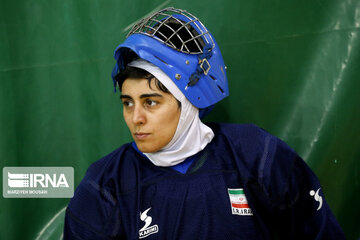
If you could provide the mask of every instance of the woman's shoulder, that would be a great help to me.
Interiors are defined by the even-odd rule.
[[[131,179],[135,179],[137,169],[139,164],[137,152],[133,148],[130,143],[123,145],[100,159],[92,163],[88,168],[85,175],[80,183],[78,187],[79,189],[83,188],[90,189],[98,194],[98,189],[106,189],[107,191],[114,192],[120,191],[124,188],[130,187],[130,185],[133,185]],[[124,183],[124,179],[126,179],[127,185]]]
[[[208,125],[213,129],[216,137],[214,143],[215,147],[220,150],[230,152],[241,166],[245,169],[249,169],[252,175],[260,175],[261,178],[270,177],[274,172],[278,172],[277,169],[281,168],[281,171],[285,170],[284,174],[287,175],[291,169],[297,156],[296,152],[284,142],[277,137],[271,134],[262,128],[252,124],[213,123]]]
[[[114,150],[110,153],[104,156],[98,160],[90,164],[90,165],[87,170],[85,178],[86,177],[90,177],[99,176],[101,172],[106,172],[117,167],[122,164],[124,164],[121,162],[125,161],[125,154],[126,156],[130,150],[131,152],[131,144],[127,143],[118,148]]]
[[[260,144],[264,143],[267,138],[276,138],[268,132],[262,128],[254,124],[246,124],[226,123],[206,123],[214,132],[216,136],[220,136],[225,137],[231,139],[231,141],[235,143],[256,144]]]

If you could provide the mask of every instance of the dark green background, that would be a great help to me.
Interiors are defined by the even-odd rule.
[[[153,10],[169,6],[187,9],[202,20],[214,35],[222,51],[228,70],[230,97],[219,104],[206,120],[242,123],[254,123],[283,139],[303,157],[319,177],[328,202],[346,234],[348,239],[360,239],[360,185],[359,181],[360,135],[359,91],[360,85],[360,0],[214,0],[210,1],[170,0],[165,1],[115,0],[0,0],[0,166],[72,166],[75,170],[75,180],[76,186],[84,175],[88,165],[131,139],[123,120],[118,93],[114,95],[110,75],[114,62],[112,55],[115,48],[124,39],[129,25]],[[0,239],[59,239],[62,231],[64,211],[69,199],[5,199],[0,196]]]

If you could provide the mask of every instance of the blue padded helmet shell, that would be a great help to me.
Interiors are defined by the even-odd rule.
[[[197,18],[183,10],[172,8],[167,8],[157,12],[135,24],[125,41],[116,48],[114,55],[117,62],[112,74],[114,80],[116,75],[124,69],[127,64],[137,57],[147,60],[162,69],[174,82],[192,104],[201,109],[210,107],[229,95],[225,65],[219,48],[213,37],[204,26]],[[176,24],[180,26],[176,30],[172,24],[166,25],[169,19]],[[167,33],[164,33],[164,28]]]

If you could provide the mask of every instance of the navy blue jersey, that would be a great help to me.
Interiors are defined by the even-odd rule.
[[[90,166],[69,204],[66,213],[64,239],[196,239],[247,239],[344,239],[343,233],[325,201],[319,182],[314,174],[301,158],[282,141],[253,125],[221,124],[209,124],[216,136],[205,149],[194,156],[194,160],[185,174],[170,168],[154,166],[149,160],[134,149],[131,144],[126,144]]]

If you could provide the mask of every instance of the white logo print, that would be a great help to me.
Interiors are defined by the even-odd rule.
[[[73,197],[74,191],[74,171],[73,167],[3,167],[3,197],[8,198],[69,198]]]
[[[315,201],[319,202],[319,206],[318,206],[317,210],[320,210],[322,206],[323,202],[322,197],[319,195],[320,187],[316,192],[313,190],[310,191],[310,195],[314,197]]]
[[[10,188],[21,187],[29,187],[29,174],[11,174],[9,171],[8,173],[8,185]]]
[[[59,188],[64,187],[69,188],[69,185],[64,174],[60,174],[59,178],[57,178],[57,174],[53,174],[52,176],[49,174],[16,174],[8,172],[8,186],[11,188],[35,188],[39,186],[43,187],[44,188],[48,188],[50,184],[53,188]]]
[[[140,213],[140,219],[145,222],[145,224],[139,231],[139,239],[144,238],[150,235],[158,232],[158,225],[156,225],[150,226],[150,225],[152,221],[152,217],[148,216],[147,214],[150,210],[152,208],[148,208],[142,213]]]

